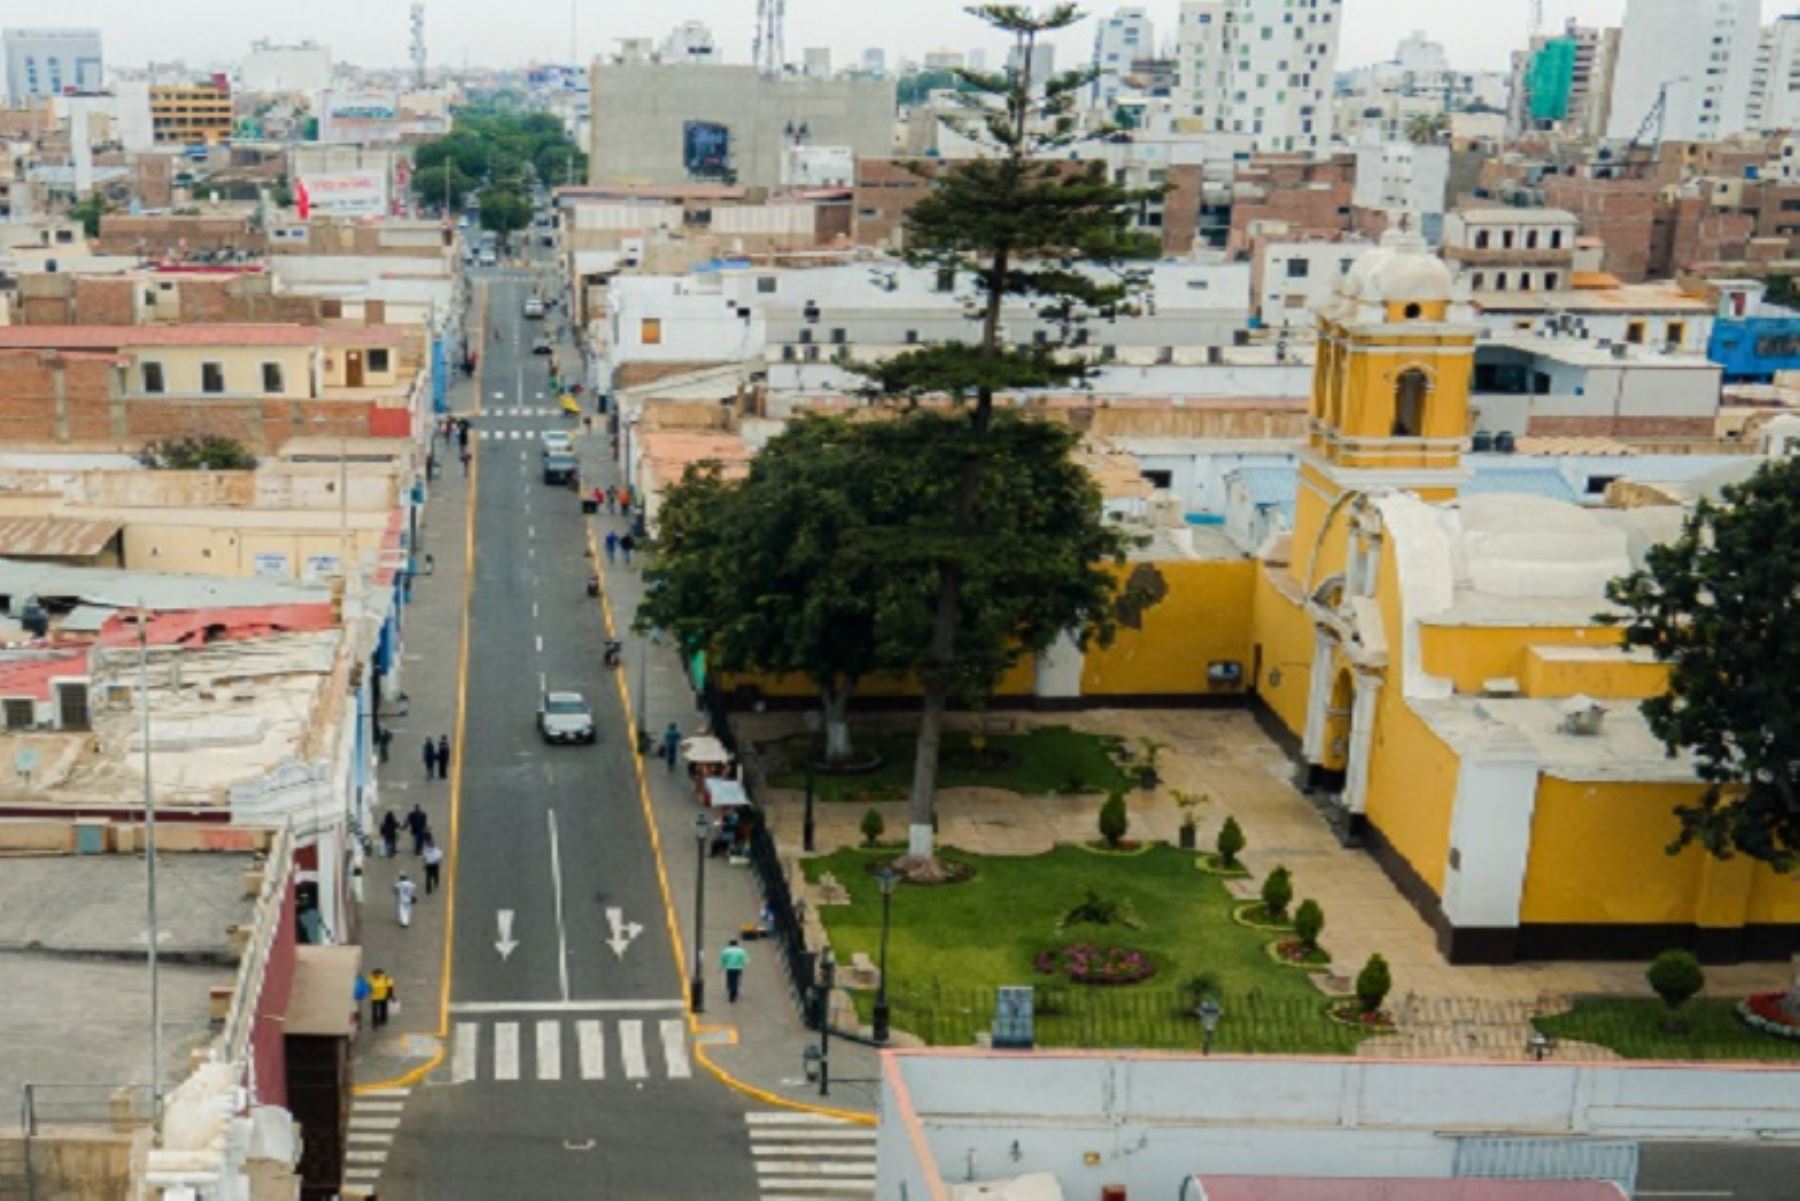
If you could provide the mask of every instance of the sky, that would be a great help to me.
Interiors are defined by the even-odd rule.
[[[101,27],[107,61],[121,66],[182,59],[194,66],[234,62],[257,37],[285,44],[308,38],[329,47],[336,59],[366,66],[404,65],[407,55],[410,0],[95,0],[61,0],[53,7],[55,25]],[[684,18],[709,24],[729,61],[749,61],[756,0],[677,0],[661,5],[609,0],[426,0],[427,46],[432,62],[497,66],[570,59],[572,9],[576,12],[575,44],[585,58],[627,36],[661,37]],[[1349,67],[1390,57],[1398,40],[1418,29],[1446,44],[1452,64],[1462,69],[1501,69],[1528,34],[1530,0],[1346,0],[1340,67]],[[915,59],[930,49],[988,47],[992,63],[999,45],[957,0],[787,0],[786,43],[789,61],[798,61],[802,47],[828,46],[836,66],[849,64],[869,45]],[[1589,24],[1617,23],[1626,0],[1545,0],[1546,23],[1555,27],[1571,16]],[[1072,66],[1091,52],[1092,19],[1059,40],[1058,66]],[[1173,28],[1179,0],[1134,0],[1156,20],[1159,40]],[[1800,0],[1763,0],[1765,19],[1800,10]],[[52,24],[51,17],[14,11],[8,24]],[[1116,4],[1106,0],[1087,11],[1108,13]]]

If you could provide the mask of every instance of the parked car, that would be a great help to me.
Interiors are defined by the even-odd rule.
[[[552,344],[547,336],[539,335],[533,342],[532,353],[538,355],[550,355],[553,351]]]
[[[542,300],[532,297],[524,301],[523,314],[526,319],[542,319],[545,315],[545,306]]]
[[[555,453],[573,454],[572,439],[570,433],[563,429],[551,429],[543,432],[541,436],[543,454],[548,455]]]
[[[597,733],[592,713],[583,696],[577,692],[546,692],[541,700],[537,717],[539,731],[545,742],[555,744],[581,743],[590,745],[596,741]]]

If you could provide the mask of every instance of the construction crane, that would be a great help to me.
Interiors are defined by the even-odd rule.
[[[757,20],[753,50],[753,59],[759,71],[765,76],[779,77],[784,71],[784,46],[785,0],[757,0]]]
[[[1688,82],[1690,77],[1684,75],[1663,81],[1659,86],[1656,98],[1627,148],[1627,153],[1646,147],[1653,148],[1660,146],[1668,110],[1668,97],[1670,88],[1677,84]]]

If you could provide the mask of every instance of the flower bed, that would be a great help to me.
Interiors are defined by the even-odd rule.
[[[1783,992],[1770,992],[1751,995],[1739,1004],[1738,1011],[1745,1022],[1757,1030],[1780,1038],[1800,1040],[1800,1024],[1795,1024],[1781,1007],[1787,995]]]
[[[1063,975],[1075,983],[1102,985],[1136,984],[1155,975],[1155,966],[1148,954],[1134,948],[1113,945],[1103,947],[1090,943],[1078,943],[1043,951],[1034,956],[1033,967],[1037,973],[1047,975]]]
[[[1397,1025],[1389,1014],[1382,1010],[1366,1011],[1356,998],[1340,998],[1328,1002],[1324,1011],[1327,1018],[1340,1025],[1352,1027],[1372,1032],[1392,1032]]]
[[[1225,866],[1216,853],[1203,853],[1195,857],[1195,868],[1204,873],[1230,879],[1250,878],[1251,872],[1241,863]]]
[[[1329,953],[1316,946],[1308,948],[1297,938],[1290,937],[1273,940],[1266,947],[1271,959],[1281,965],[1294,967],[1309,971],[1324,971],[1331,961]]]
[[[1122,839],[1116,847],[1109,847],[1102,841],[1093,841],[1069,844],[1095,854],[1118,856],[1136,856],[1146,854],[1156,844]]]
[[[1236,906],[1232,911],[1232,919],[1240,925],[1256,930],[1280,933],[1289,933],[1294,929],[1290,919],[1269,914],[1265,909],[1261,901],[1249,901]]]

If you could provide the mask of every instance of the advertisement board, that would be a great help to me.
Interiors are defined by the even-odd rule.
[[[384,213],[386,207],[387,193],[385,173],[380,170],[309,174],[297,176],[295,196],[303,220],[314,214],[329,216],[358,216]]]
[[[319,140],[328,143],[369,143],[395,141],[400,137],[400,121],[398,95],[392,92],[353,92],[332,90],[322,94]]]

